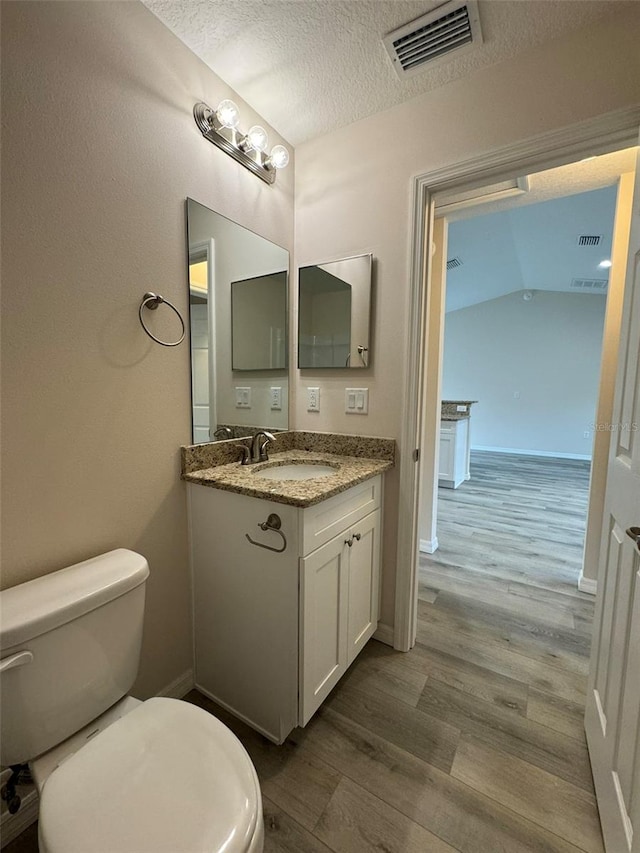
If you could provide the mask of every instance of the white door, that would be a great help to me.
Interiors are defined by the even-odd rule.
[[[640,527],[640,162],[637,166],[614,410],[598,584],[598,600],[596,609],[585,725],[607,853],[640,853],[640,541],[632,529]]]

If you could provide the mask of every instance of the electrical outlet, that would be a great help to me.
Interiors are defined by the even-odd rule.
[[[282,387],[270,387],[270,410],[281,410],[282,406]]]
[[[583,437],[586,439],[588,439],[590,435],[589,431],[587,430],[586,429],[583,433]]]
[[[513,398],[517,400],[520,399],[520,392],[518,391],[514,391],[513,394]]]
[[[320,387],[307,387],[307,411],[312,412],[320,412]]]
[[[246,409],[251,408],[251,387],[235,387],[235,407]]]

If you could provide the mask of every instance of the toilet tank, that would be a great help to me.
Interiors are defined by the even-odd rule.
[[[143,627],[145,584],[149,571],[147,560],[133,551],[118,549],[0,592],[0,763],[5,766],[25,762],[43,753],[81,729],[129,692],[137,674]]]

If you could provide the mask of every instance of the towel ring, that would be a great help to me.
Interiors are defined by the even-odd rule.
[[[159,295],[152,292],[146,292],[139,307],[139,320],[146,334],[156,342],[164,346],[169,347],[177,346],[184,340],[185,334],[185,323],[178,309],[170,302]],[[160,304],[165,304],[174,311],[181,323],[182,331],[180,338],[174,342],[166,342],[156,337],[146,326],[143,319],[143,309],[156,310]]]

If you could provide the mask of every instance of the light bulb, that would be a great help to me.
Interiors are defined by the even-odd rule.
[[[250,128],[245,138],[245,142],[248,148],[252,149],[259,152],[265,152],[268,146],[268,137],[264,128],[260,126],[256,125]]]
[[[610,259],[606,259],[604,260],[603,260],[598,264],[599,268],[606,269],[610,268],[612,266],[612,262]]]
[[[238,126],[240,119],[238,107],[233,101],[226,99],[219,103],[215,114],[217,119],[223,127],[231,128],[232,129]]]
[[[283,145],[275,145],[271,151],[268,161],[269,165],[277,169],[285,168],[289,162],[289,152]]]

